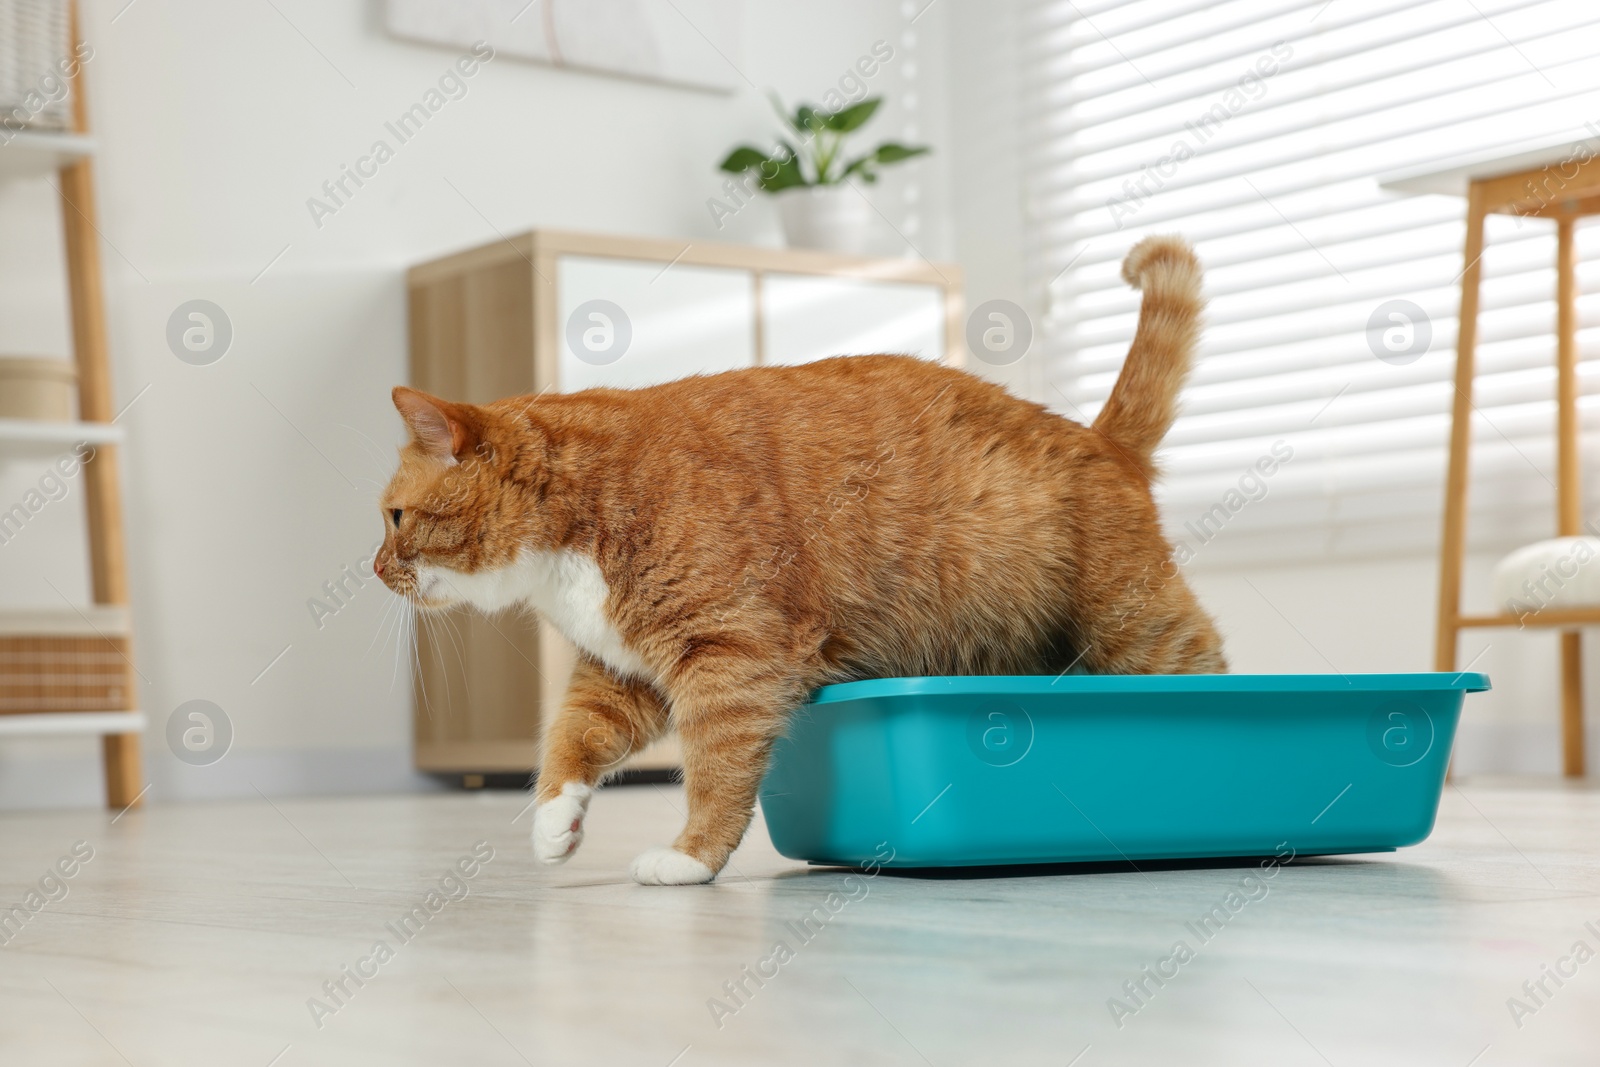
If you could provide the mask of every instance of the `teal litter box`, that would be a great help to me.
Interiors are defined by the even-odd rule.
[[[1432,830],[1464,695],[1490,688],[1479,672],[1365,675],[1211,675],[897,678],[825,686],[795,714],[785,737],[775,745],[760,800],[772,843],[785,857],[827,864],[916,868],[1101,861],[1377,852],[1417,844]]]

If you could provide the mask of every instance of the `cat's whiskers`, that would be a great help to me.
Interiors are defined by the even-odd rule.
[[[408,614],[410,639],[407,643],[409,649],[411,663],[424,711],[430,722],[434,719],[431,712],[431,699],[427,689],[425,675],[422,668],[417,638],[419,633],[421,612],[413,600]]]
[[[454,618],[449,611],[426,612],[429,617],[428,629],[435,656],[445,681],[447,706],[451,698],[448,666],[437,638],[437,634],[441,629],[446,633],[457,656],[466,693],[470,699],[470,686],[467,680],[467,670],[465,665],[464,642]],[[438,579],[452,591],[459,603],[467,603],[466,599],[446,575],[438,574]]]
[[[466,666],[464,648],[465,641],[460,633],[457,619],[455,615],[449,612],[441,612],[439,616],[456,652],[462,676],[465,694],[470,700],[470,683]]]
[[[441,643],[437,638],[437,634],[440,627],[438,623],[439,614],[430,612],[426,614],[426,631],[430,639],[430,645],[435,661],[438,665],[440,676],[444,681],[446,708],[451,704],[450,673],[442,652]]]
[[[451,645],[456,646],[456,659],[461,665],[461,675],[462,685],[466,685],[467,671],[466,652],[464,648],[466,641],[461,636],[461,630],[456,623],[456,618],[448,611],[441,611],[437,614],[445,621],[445,626],[450,634]],[[447,574],[438,574],[438,579],[450,588],[450,592],[456,594],[456,602],[451,608],[463,605],[474,606],[467,595],[459,590]]]
[[[395,609],[395,599],[391,598],[386,602],[379,619],[375,626],[374,635],[367,650],[369,656],[378,645],[379,639],[384,638],[387,642],[387,634],[391,624],[391,618]]]
[[[397,605],[389,616],[388,631],[385,637],[386,647],[389,639],[393,638],[395,642],[395,657],[398,662],[400,642],[400,632],[403,626],[404,603]],[[391,678],[391,693],[397,679],[397,662]],[[397,601],[403,598],[396,597]]]
[[[407,650],[411,644],[412,618],[413,609],[408,598],[402,596],[400,609],[396,617],[396,636],[394,669],[391,681],[391,692],[397,682],[399,669],[402,658],[408,658]]]

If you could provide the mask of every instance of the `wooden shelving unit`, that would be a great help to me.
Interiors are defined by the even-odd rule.
[[[93,173],[94,140],[88,136],[84,81],[80,68],[72,84],[74,132],[19,131],[0,150],[0,181],[44,177],[54,172],[60,193],[74,359],[78,377],[79,423],[59,423],[0,419],[0,460],[46,456],[68,450],[80,440],[95,445],[94,457],[83,466],[92,599],[98,605],[127,605],[128,593],[118,454],[122,434],[114,419]],[[142,795],[141,737],[147,720],[136,708],[110,712],[9,713],[0,716],[0,737],[47,734],[99,734],[102,739],[107,805],[117,810],[139,805]],[[122,692],[135,695],[137,678],[130,659]],[[71,6],[72,44],[80,40],[77,3]]]

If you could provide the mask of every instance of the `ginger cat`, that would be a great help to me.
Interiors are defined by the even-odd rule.
[[[1110,399],[1089,428],[959,370],[904,356],[860,356],[699,376],[649,388],[524,396],[478,406],[447,402],[401,386],[392,395],[413,436],[381,501],[388,533],[374,565],[386,585],[424,610],[469,603],[487,612],[516,607],[541,611],[580,651],[566,701],[547,729],[532,837],[539,860],[563,863],[582,841],[585,811],[602,776],[671,727],[681,735],[689,816],[675,844],[640,854],[630,871],[641,884],[687,884],[712,880],[746,832],[771,747],[792,713],[817,686],[857,679],[914,675],[1059,673],[1076,664],[1098,673],[1224,672],[1220,635],[1171,562],[1151,493],[1152,454],[1171,424],[1199,330],[1201,268],[1178,238],[1148,238],[1130,252],[1122,273],[1143,295],[1137,333]]]

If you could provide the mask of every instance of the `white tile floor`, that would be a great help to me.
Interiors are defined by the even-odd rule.
[[[553,872],[532,863],[516,793],[150,807],[117,820],[92,812],[0,816],[0,906],[14,903],[81,839],[94,853],[0,952],[0,1063],[7,1065],[304,1065],[729,1064],[1108,1064],[1441,1065],[1600,1063],[1600,960],[1563,963],[1579,940],[1600,952],[1600,793],[1541,785],[1471,785],[1448,791],[1434,838],[1399,855],[1292,863],[1206,944],[1187,928],[1241,883],[1244,867],[1174,868],[980,878],[874,877],[808,869],[776,855],[758,824],[718,885],[672,889],[635,887],[623,873],[632,853],[671,839],[683,798],[674,787],[622,786],[597,797],[579,857]],[[492,843],[495,856],[405,941],[392,928],[479,839]],[[1195,955],[1118,1027],[1107,1005],[1123,988],[1183,939]],[[854,896],[803,941],[793,926],[835,892]],[[322,991],[348,965],[374,975],[336,1002]],[[783,941],[793,953],[762,986],[747,978]],[[1522,988],[1558,965],[1578,973],[1533,999]],[[1533,1010],[1515,1021],[1506,1001],[1515,996]],[[723,987],[742,978],[750,994],[734,1000]],[[393,958],[365,963],[382,940]]]

